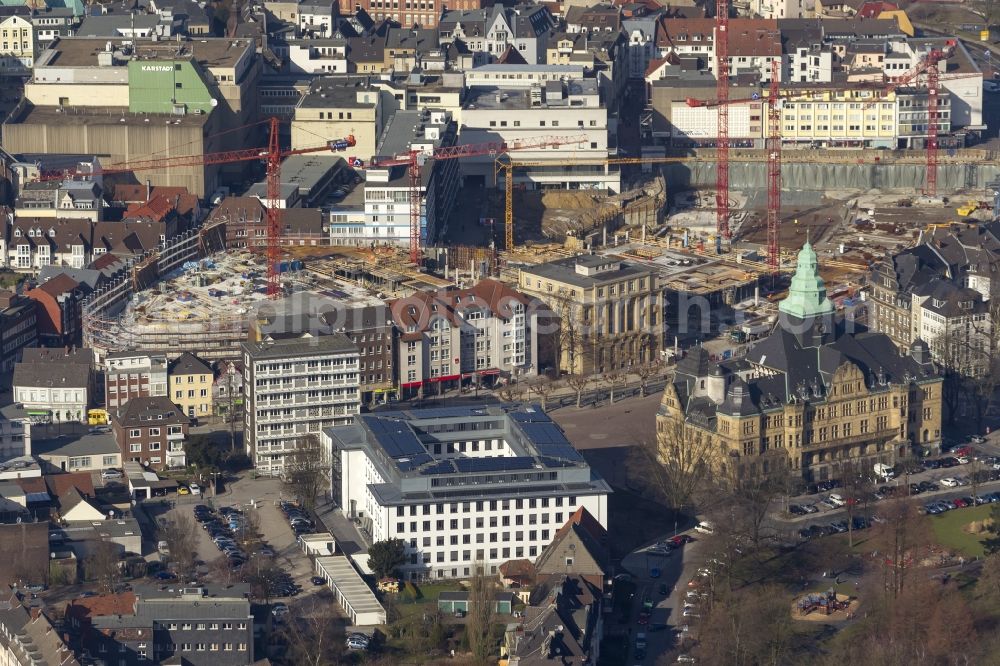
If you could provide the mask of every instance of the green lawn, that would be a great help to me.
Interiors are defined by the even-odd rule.
[[[931,523],[936,539],[941,545],[959,552],[969,557],[981,557],[985,554],[982,542],[982,537],[965,532],[962,528],[969,523],[987,518],[992,510],[989,504],[977,507],[954,510],[931,517]]]
[[[458,591],[464,589],[457,583],[435,583],[416,585],[421,594],[420,598],[415,601],[407,600],[402,593],[394,595],[394,600],[401,616],[405,618],[421,614],[432,608],[436,608],[438,599],[441,593],[447,591]]]

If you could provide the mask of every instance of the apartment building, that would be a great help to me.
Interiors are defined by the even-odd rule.
[[[538,321],[540,308],[528,297],[495,280],[482,280],[471,288],[416,292],[411,296],[391,301],[389,307],[400,333],[397,366],[402,395],[431,394],[466,384],[492,386],[501,378],[508,379],[536,375],[539,369]]]
[[[316,436],[325,428],[349,423],[360,410],[359,352],[356,346],[343,333],[313,337],[308,334],[302,337],[242,343],[241,348],[244,376],[244,418],[247,453],[260,475],[280,476],[284,468],[284,455],[295,448],[298,440],[311,435]]]
[[[95,384],[92,350],[87,348],[68,349],[27,348],[22,351],[22,360],[15,365],[13,379],[14,401],[22,405],[28,415],[41,422],[87,422],[87,410],[91,403]]]
[[[35,60],[36,52],[34,27],[31,22],[30,12],[19,13],[0,17],[0,71],[3,75],[22,76],[30,74]]]
[[[115,412],[133,398],[168,396],[168,363],[166,354],[135,351],[109,353],[104,360],[105,405],[110,414]]]
[[[289,72],[296,74],[347,74],[349,66],[347,56],[347,44],[345,40],[321,38],[298,40],[287,40],[287,51]]]
[[[799,253],[797,269],[787,298],[779,304],[779,320],[772,333],[754,345],[740,361],[714,362],[704,347],[694,347],[678,364],[673,382],[667,386],[656,421],[662,456],[702,455],[715,473],[735,480],[768,475],[785,469],[808,480],[841,478],[846,464],[869,470],[874,463],[893,464],[911,454],[926,455],[940,451],[942,381],[926,343],[918,339],[902,353],[888,336],[872,332],[851,333],[837,317],[818,272],[816,256],[808,242]]]
[[[401,570],[408,580],[469,577],[476,562],[482,562],[491,574],[506,560],[538,557],[569,517],[583,506],[604,529],[608,526],[607,498],[611,487],[593,471],[555,423],[539,407],[490,405],[416,410],[359,415],[351,425],[325,429],[321,441],[333,458],[332,495],[338,499],[346,517],[359,520],[362,528],[374,542],[397,537],[405,542],[407,559]]]
[[[214,587],[167,587],[135,585],[135,602],[131,608],[115,608],[104,614],[88,613],[89,629],[84,635],[84,646],[90,654],[100,659],[104,655],[108,662],[133,666],[152,663],[181,663],[193,666],[246,666],[255,663],[254,652],[253,620],[246,586]]]
[[[25,183],[20,188],[15,204],[15,216],[20,217],[78,219],[97,221],[102,220],[104,204],[101,180],[99,176],[96,180],[91,179],[56,181],[38,181]]]
[[[520,269],[518,279],[519,291],[543,301],[561,321],[557,344],[560,370],[573,374],[588,374],[608,372],[654,361],[662,348],[662,294],[658,287],[655,273],[650,269],[612,257],[593,255],[582,255]]]
[[[914,335],[927,343],[936,362],[965,376],[980,377],[994,370],[993,356],[995,349],[989,301],[984,299],[978,291],[969,287],[962,287],[947,279],[935,278],[913,290],[911,329]]]
[[[190,418],[203,418],[213,414],[213,383],[214,373],[210,365],[193,354],[186,352],[168,365],[169,398]]]
[[[9,373],[22,358],[22,351],[28,347],[35,347],[38,342],[38,307],[33,299],[8,291],[0,291],[0,372]]]
[[[609,156],[609,115],[596,78],[575,78],[567,80],[550,80],[528,87],[500,84],[492,88],[478,87],[469,90],[462,110],[459,143],[473,144],[497,141],[539,140],[555,137],[573,142],[553,147],[518,151],[517,160],[534,163],[529,167],[517,169],[514,174],[516,185],[530,188],[585,189],[619,192],[621,188],[620,173],[609,166],[600,164],[573,164],[579,160],[603,160]],[[460,166],[463,176],[491,184],[495,177],[494,158],[490,156],[463,158]],[[567,65],[537,65],[529,75],[540,78],[544,74],[563,76]],[[493,65],[492,69],[507,68],[509,75],[529,74],[523,66]]]
[[[112,429],[124,462],[136,462],[157,470],[184,466],[186,462],[184,446],[190,423],[189,418],[166,396],[133,398],[112,414]]]

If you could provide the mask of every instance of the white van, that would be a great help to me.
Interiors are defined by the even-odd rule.
[[[157,543],[157,549],[160,554],[165,556],[169,556],[169,546],[167,541],[162,540]]]
[[[879,463],[874,465],[873,469],[876,476],[883,481],[889,481],[896,477],[892,466],[883,463]]]

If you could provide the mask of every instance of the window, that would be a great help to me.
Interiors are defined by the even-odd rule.
[[[137,438],[141,436],[141,430],[139,429],[130,429],[129,432],[129,437],[132,438]]]

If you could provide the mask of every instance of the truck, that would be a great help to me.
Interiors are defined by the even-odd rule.
[[[882,463],[876,463],[873,468],[876,477],[883,481],[889,481],[896,477],[892,466]]]
[[[637,632],[635,639],[635,650],[645,650],[647,646],[646,638],[646,634],[643,632]]]

